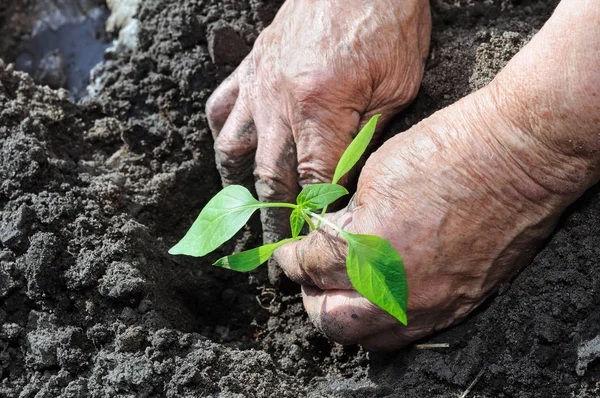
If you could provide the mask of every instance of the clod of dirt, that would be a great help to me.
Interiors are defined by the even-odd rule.
[[[32,208],[24,204],[13,212],[5,212],[4,215],[5,218],[0,225],[0,241],[6,248],[16,248],[25,243],[24,239],[28,234],[30,228],[35,221],[36,215]]]
[[[111,15],[106,22],[106,28],[107,32],[114,33],[118,32],[132,21],[137,13],[139,8],[140,0],[106,0],[106,4],[111,11]]]
[[[246,44],[236,31],[232,25],[226,22],[220,20],[210,25],[208,36],[208,48],[212,62],[218,65],[238,65],[248,54],[251,48]]]
[[[586,342],[581,346],[579,348],[577,353],[578,355],[576,367],[576,372],[579,376],[583,376],[587,369],[589,364],[600,358],[600,336],[596,336],[595,338],[591,340]]]

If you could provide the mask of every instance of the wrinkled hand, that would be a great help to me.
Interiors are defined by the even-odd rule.
[[[262,32],[249,55],[229,78],[216,90],[207,103],[207,115],[214,138],[217,163],[224,184],[247,183],[253,170],[259,199],[265,201],[293,201],[302,185],[330,181],[337,162],[359,128],[374,114],[381,113],[383,121],[408,104],[416,95],[422,76],[424,61],[429,47],[430,19],[428,0],[420,0],[367,2],[358,0],[304,1],[288,0],[282,7],[272,24]],[[279,217],[279,224],[263,217],[266,241],[273,240],[289,233],[286,217]]]
[[[587,189],[600,181],[600,76],[597,59],[600,48],[600,10],[596,3],[583,0],[566,0],[561,2],[548,22],[489,85],[388,141],[370,157],[361,173],[356,194],[347,208],[330,216],[332,221],[349,232],[378,235],[388,240],[403,257],[409,290],[406,327],[360,296],[353,288],[345,272],[345,242],[330,229],[322,228],[300,241],[283,246],[274,254],[290,278],[302,284],[304,303],[310,318],[328,337],[341,343],[360,343],[369,349],[391,350],[443,328],[463,318],[531,259],[555,225],[561,213]]]
[[[357,193],[346,208],[330,215],[330,220],[348,232],[378,235],[388,240],[403,257],[409,286],[408,327],[403,325],[354,291],[346,272],[345,261],[347,248],[344,240],[330,228],[320,228],[301,241],[285,245],[275,253],[276,259],[290,278],[302,285],[304,304],[309,316],[319,329],[331,339],[343,344],[360,343],[372,350],[394,349],[448,326],[464,317],[532,258],[539,244],[550,232],[557,217],[572,197],[557,197],[530,178],[534,170],[545,170],[542,155],[548,151],[535,142],[523,142],[523,133],[501,114],[490,98],[489,89],[477,93],[427,119],[408,131],[389,140],[369,158],[359,177]],[[516,163],[514,159],[532,159],[533,164]],[[557,159],[557,154],[550,153],[547,159]],[[557,183],[567,185],[563,176]]]

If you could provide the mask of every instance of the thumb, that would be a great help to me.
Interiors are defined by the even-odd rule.
[[[305,238],[299,241],[290,242],[275,251],[274,258],[291,280],[302,285],[315,286],[322,290],[338,289],[343,290],[353,290],[352,285],[346,271],[347,243],[340,233],[329,227],[325,226],[312,232]],[[344,209],[338,212],[330,214],[327,218],[335,224],[342,226],[351,219],[351,213]]]

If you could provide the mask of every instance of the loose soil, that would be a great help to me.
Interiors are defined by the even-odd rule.
[[[456,397],[468,390],[468,397],[598,397],[600,381],[600,280],[600,188],[594,187],[571,208],[545,247],[522,273],[467,321],[420,343],[448,343],[450,348],[423,350],[412,347],[389,354],[367,353],[357,346],[343,347],[327,342],[306,319],[297,290],[276,290],[268,285],[265,269],[244,276],[208,265],[223,253],[257,243],[261,236],[251,227],[220,252],[205,259],[172,258],[165,251],[180,238],[205,203],[220,187],[204,110],[207,97],[249,51],[260,30],[272,19],[282,1],[144,0],[136,16],[140,21],[136,48],[120,46],[93,72],[94,94],[74,104],[66,91],[39,86],[27,75],[10,66],[18,53],[20,29],[16,15],[26,9],[26,1],[16,0],[0,7],[0,103],[0,397],[344,397]],[[557,3],[525,0],[433,0],[434,28],[431,53],[420,94],[414,104],[391,122],[387,135],[399,133],[430,114],[487,83],[548,18]]]

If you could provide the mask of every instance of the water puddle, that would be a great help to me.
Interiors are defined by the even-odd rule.
[[[79,99],[87,95],[87,88],[91,69],[103,60],[104,52],[111,44],[105,30],[105,23],[111,13],[106,6],[74,0],[56,0],[45,2],[45,8],[36,10],[38,14],[32,24],[30,38],[20,44],[14,64],[16,68],[29,74],[35,79],[37,83],[55,88],[64,88],[70,91],[72,100]]]

